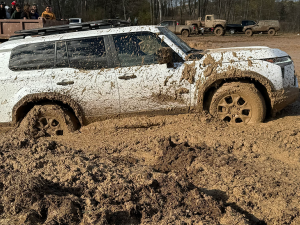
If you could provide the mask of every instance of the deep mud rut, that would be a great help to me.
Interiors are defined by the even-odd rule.
[[[0,140],[0,224],[229,224],[300,224],[300,114],[300,100],[285,109],[274,118],[262,124],[242,126],[229,126],[204,113],[172,116],[136,117],[98,122],[89,125],[72,134],[56,138],[43,137],[35,138],[30,134],[34,129],[30,126],[30,121],[13,130],[3,129]]]

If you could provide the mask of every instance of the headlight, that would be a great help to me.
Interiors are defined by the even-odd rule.
[[[272,63],[276,63],[287,62],[291,61],[291,57],[290,56],[287,56],[283,57],[279,57],[273,58],[263,59],[261,60],[266,61]]]

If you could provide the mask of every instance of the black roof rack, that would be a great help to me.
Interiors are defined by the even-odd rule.
[[[65,33],[82,31],[98,29],[105,29],[115,27],[120,27],[129,26],[130,24],[129,22],[121,20],[113,19],[106,19],[108,20],[103,20],[86,22],[82,23],[74,24],[61,25],[42,28],[38,28],[29,30],[24,30],[16,31],[15,34],[18,34],[10,37],[9,40],[23,39],[27,36],[43,36],[57,34]]]

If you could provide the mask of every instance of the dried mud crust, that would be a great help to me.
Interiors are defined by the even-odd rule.
[[[234,124],[239,123],[247,124],[250,123],[256,123],[263,122],[266,115],[266,107],[265,102],[261,93],[257,90],[253,84],[237,82],[230,83],[226,83],[215,92],[212,98],[209,109],[210,113],[215,116],[224,121],[229,122]]]

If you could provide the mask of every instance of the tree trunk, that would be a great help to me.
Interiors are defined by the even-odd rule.
[[[125,0],[122,0],[123,5],[124,17],[125,21],[126,19],[126,13],[125,4]]]
[[[159,24],[162,20],[162,12],[161,1],[163,0],[158,0],[159,6]]]

